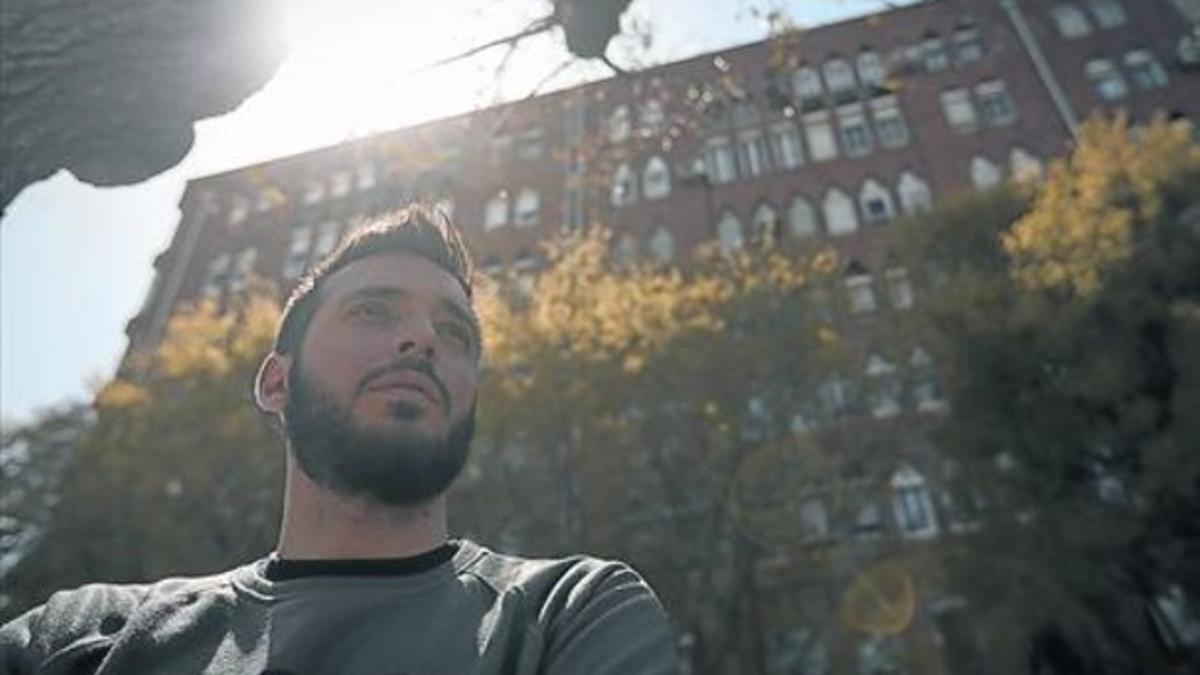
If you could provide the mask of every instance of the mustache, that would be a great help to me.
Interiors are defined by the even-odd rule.
[[[363,393],[372,382],[378,379],[398,372],[409,371],[417,372],[427,377],[434,385],[437,390],[443,409],[448,411],[451,405],[450,395],[448,389],[436,373],[432,365],[424,358],[413,356],[406,356],[394,361],[381,365],[369,371],[362,379],[357,389],[357,394]]]

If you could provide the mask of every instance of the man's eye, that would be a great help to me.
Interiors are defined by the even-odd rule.
[[[369,321],[379,322],[388,320],[392,318],[392,311],[386,304],[377,302],[366,302],[355,305],[350,308],[349,314],[352,318]]]
[[[442,322],[439,327],[440,332],[463,347],[469,347],[471,342],[470,333],[463,325],[457,322]]]

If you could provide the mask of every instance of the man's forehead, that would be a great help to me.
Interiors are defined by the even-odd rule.
[[[341,298],[365,288],[391,288],[408,293],[425,291],[433,293],[469,309],[471,304],[461,284],[452,274],[436,263],[423,257],[405,253],[394,253],[370,256],[352,262],[333,273],[326,282],[327,300]]]

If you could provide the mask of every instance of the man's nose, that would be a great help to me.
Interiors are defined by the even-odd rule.
[[[418,355],[431,360],[436,352],[436,342],[437,336],[431,321],[427,318],[414,318],[408,321],[402,322],[396,337],[396,347],[399,354],[404,355]]]

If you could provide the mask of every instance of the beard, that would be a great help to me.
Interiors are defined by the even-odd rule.
[[[297,360],[290,375],[291,391],[284,413],[284,430],[292,453],[303,473],[316,484],[344,497],[364,498],[384,505],[412,507],[427,503],[446,491],[465,466],[475,426],[475,404],[462,419],[454,421],[444,437],[432,437],[414,430],[372,430],[354,422],[349,407],[340,403],[333,394],[305,375]],[[394,405],[392,411],[396,420],[415,421],[422,412],[418,406],[403,402]]]

